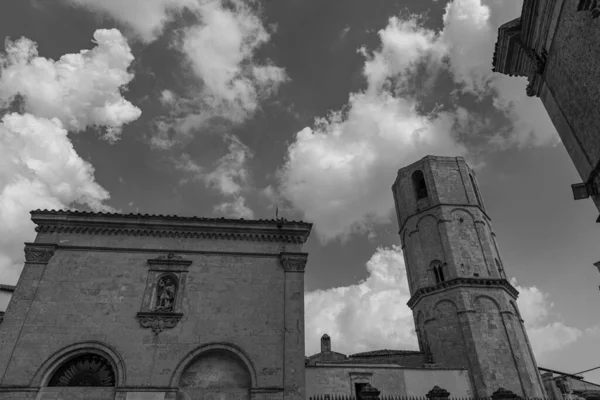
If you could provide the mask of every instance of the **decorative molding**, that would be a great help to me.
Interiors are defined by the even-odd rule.
[[[411,309],[414,308],[421,298],[432,294],[441,292],[447,289],[458,287],[492,287],[504,289],[516,299],[519,293],[507,280],[495,278],[469,278],[460,277],[439,283],[435,285],[422,288],[418,290],[412,295],[407,304]]]
[[[183,315],[182,313],[172,313],[150,312],[139,312],[137,315],[140,325],[144,328],[148,328],[152,330],[155,335],[157,335],[165,329],[170,329],[176,326],[179,321]]]
[[[5,315],[5,312],[4,311],[0,311],[0,323],[2,323],[4,315]]]
[[[116,235],[146,237],[159,237],[180,238],[203,239],[228,240],[239,241],[276,242],[296,243],[301,244],[305,242],[308,237],[307,233],[293,234],[249,233],[221,232],[195,231],[183,230],[161,229],[123,228],[100,226],[64,226],[53,224],[40,224],[34,229],[39,233],[57,233],[80,234],[107,235]]]
[[[283,266],[285,272],[304,272],[307,261],[308,255],[307,253],[280,253],[280,259]]]
[[[600,15],[600,1],[596,0],[579,0],[578,6],[577,7],[577,11],[589,11],[593,19],[598,18]]]
[[[192,260],[186,260],[181,256],[177,255],[173,252],[169,252],[168,254],[159,256],[159,257],[152,259],[148,259],[147,261],[151,266],[150,271],[160,271],[183,272],[188,271],[190,265],[192,264]]]
[[[54,254],[55,250],[55,246],[44,246],[26,245],[24,250],[25,254],[25,261],[29,263],[48,263],[50,259]]]
[[[115,373],[110,363],[105,357],[95,354],[83,354],[68,361],[59,368],[53,375],[48,384],[51,387],[86,387],[90,386],[99,387],[114,387],[116,382]]]

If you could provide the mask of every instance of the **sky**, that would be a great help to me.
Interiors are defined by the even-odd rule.
[[[399,169],[427,155],[462,156],[476,169],[480,189],[494,228],[507,274],[520,293],[518,302],[539,366],[574,373],[600,366],[600,327],[595,310],[599,295],[596,211],[591,201],[573,201],[570,184],[581,182],[539,98],[525,96],[526,80],[492,73],[491,65],[498,26],[520,15],[522,0],[289,0],[285,2],[261,0],[15,0],[0,2],[0,37],[6,38],[0,52],[0,283],[15,284],[23,265],[23,243],[35,239],[30,209],[68,209],[191,216],[222,216],[232,218],[274,218],[276,207],[284,218],[315,223],[305,249],[310,255],[305,276],[306,355],[318,353],[320,335],[330,334],[333,350],[347,354],[376,349],[418,349],[412,315],[406,304],[409,294],[390,188]],[[600,369],[583,375],[588,380],[600,383]]]

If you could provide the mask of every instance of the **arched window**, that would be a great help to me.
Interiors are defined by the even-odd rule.
[[[432,267],[433,272],[436,284],[439,283],[443,282],[445,280],[444,273],[441,262],[436,260],[437,261],[433,261],[431,265]]]
[[[177,280],[175,276],[169,274],[163,276],[158,280],[156,290],[156,300],[155,311],[168,312],[173,312],[175,308],[175,302],[177,291]]]
[[[472,174],[469,174],[471,183],[476,196],[477,201],[480,206],[483,206],[479,192],[473,176]]]
[[[419,200],[427,197],[428,195],[426,183],[423,172],[420,170],[416,170],[412,175],[412,182],[415,193],[417,200]]]
[[[115,374],[109,361],[105,358],[97,354],[84,354],[69,360],[59,367],[50,380],[47,386],[62,387],[115,387]]]

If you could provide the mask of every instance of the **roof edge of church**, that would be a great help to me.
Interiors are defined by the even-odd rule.
[[[353,358],[370,357],[391,356],[399,355],[418,354],[422,354],[422,351],[410,350],[394,350],[385,349],[381,350],[377,350],[358,353],[352,354],[348,357]]]
[[[12,285],[2,284],[0,284],[0,291],[13,292],[14,292],[16,287]]]

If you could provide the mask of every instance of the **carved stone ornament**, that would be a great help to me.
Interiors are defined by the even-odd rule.
[[[283,267],[286,272],[304,272],[307,260],[308,255],[305,253],[281,253],[280,256]]]
[[[598,18],[600,15],[600,1],[596,0],[579,0],[578,6],[577,7],[577,11],[590,11],[592,19],[593,18]]]
[[[163,255],[158,257],[157,259],[160,260],[183,260],[183,256],[179,256],[173,253],[168,253],[167,255]]]
[[[26,262],[35,263],[48,263],[50,259],[54,253],[54,248],[48,247],[31,247],[27,246],[29,247],[25,247],[25,258]]]
[[[151,329],[156,336],[165,329],[169,329],[175,327],[181,318],[183,314],[167,313],[138,313],[137,317],[142,327]]]
[[[450,393],[446,390],[436,385],[426,394],[426,397],[430,400],[438,400],[447,399],[450,395]]]

